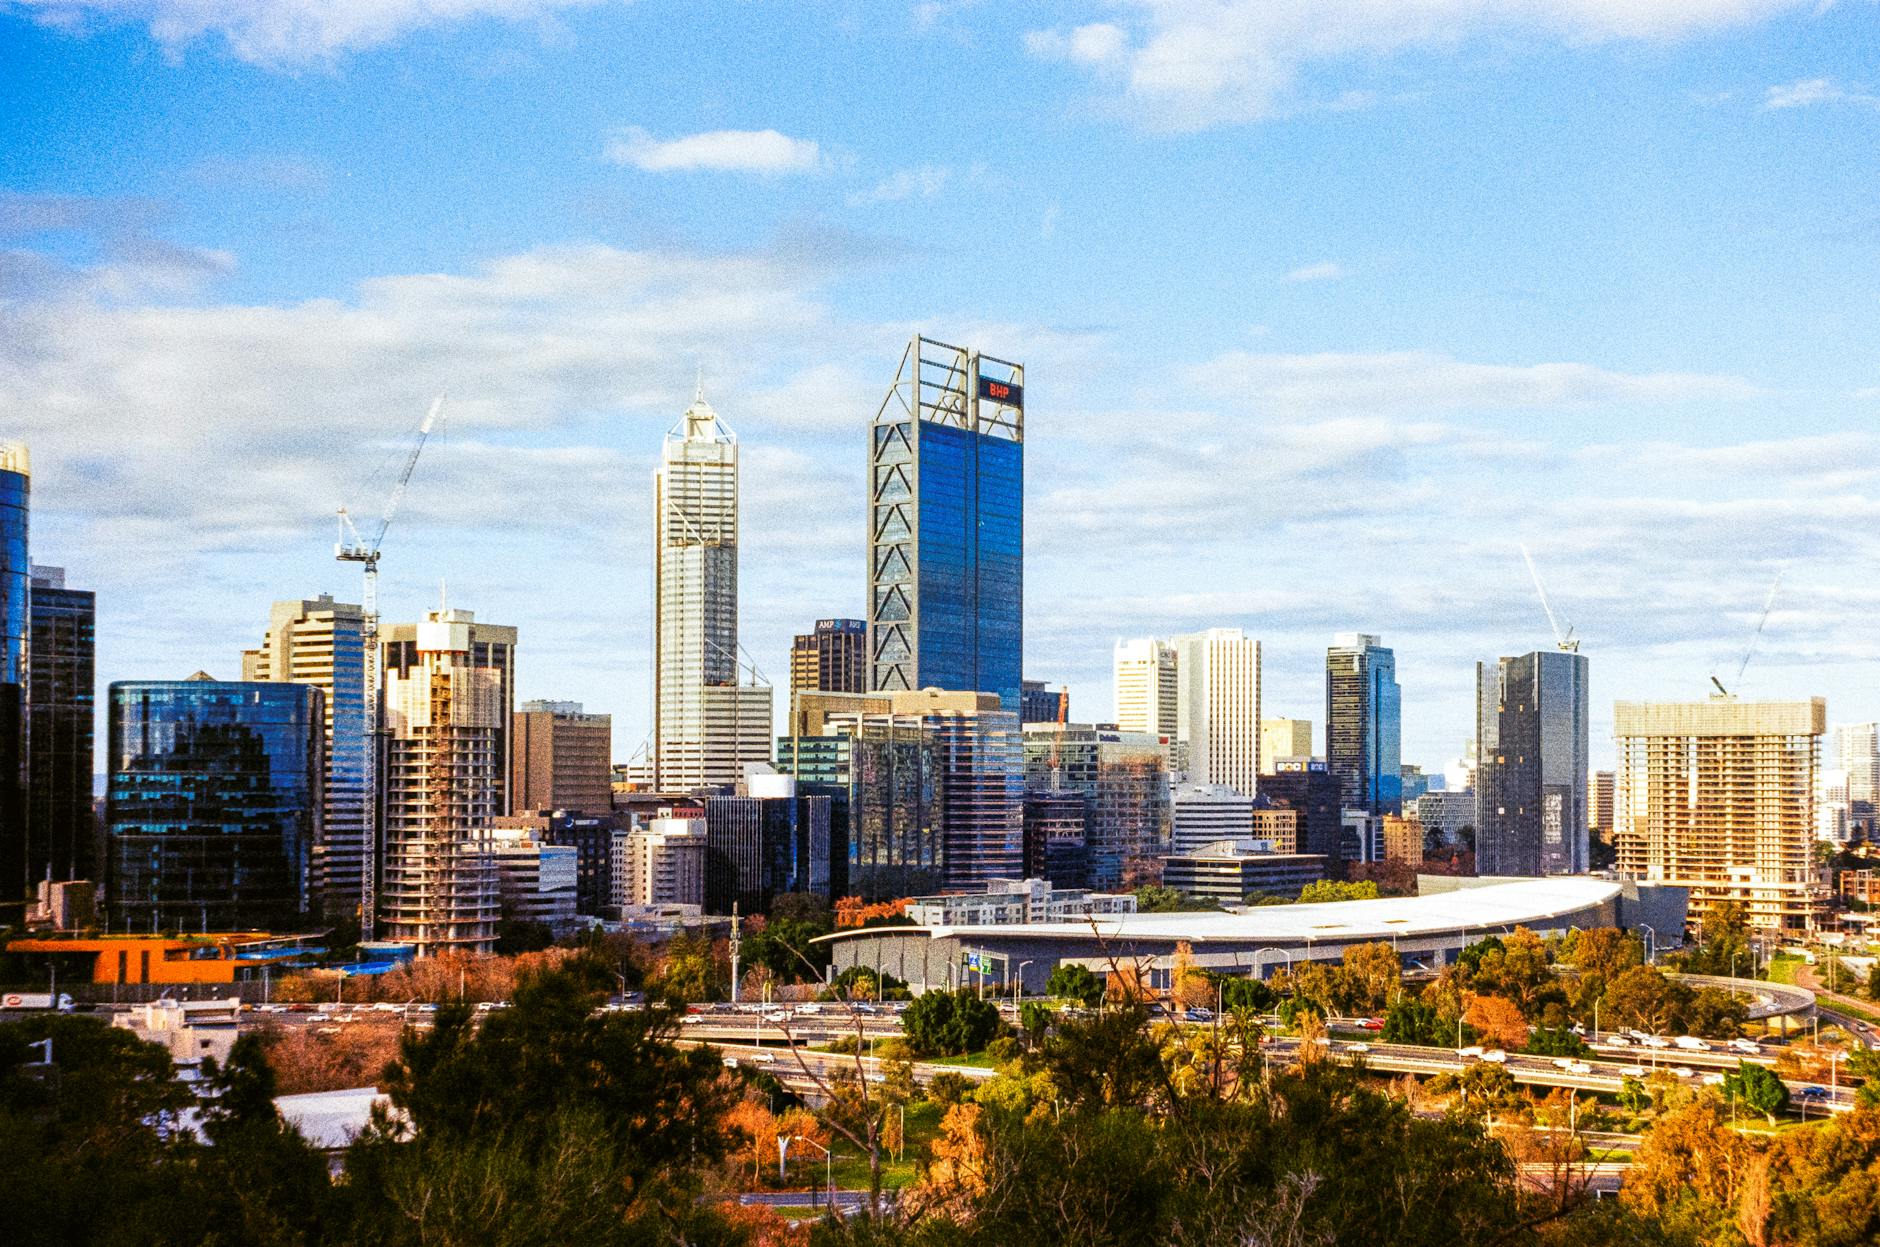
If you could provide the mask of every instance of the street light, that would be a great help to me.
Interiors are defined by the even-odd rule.
[[[1022,977],[1024,969],[1034,962],[1029,959],[1019,961],[1017,972],[1013,977],[1013,1000],[1015,1012],[1018,1008],[1022,985]]]
[[[801,1143],[807,1143],[819,1149],[824,1153],[826,1161],[826,1177],[827,1197],[830,1205],[833,1206],[834,1189],[832,1171],[832,1151],[815,1140],[805,1136],[791,1136],[793,1141]],[[783,1149],[786,1145],[784,1140],[780,1139],[780,1157]]]
[[[1656,931],[1650,924],[1640,922],[1636,925],[1650,936],[1647,945],[1647,963],[1655,965]]]

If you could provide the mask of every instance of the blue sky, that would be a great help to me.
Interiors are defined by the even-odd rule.
[[[1108,717],[1114,638],[1238,624],[1266,641],[1267,713],[1322,718],[1322,651],[1335,630],[1380,631],[1399,653],[1406,760],[1440,766],[1472,731],[1471,663],[1548,641],[1518,550],[1528,543],[1593,662],[1595,759],[1606,759],[1613,699],[1702,695],[1712,671],[1732,677],[1775,575],[1784,585],[1742,689],[1749,696],[1826,695],[1835,721],[1880,715],[1874,631],[1880,365],[1874,363],[1880,17],[1872,1],[1423,0],[987,3],[614,3],[607,0],[0,0],[0,431],[35,453],[35,555],[99,590],[101,679],[234,673],[274,598],[358,590],[330,555],[336,505],[370,511],[432,392],[451,393],[449,430],[423,461],[384,558],[385,613],[407,618],[439,595],[522,630],[521,694],[579,699],[615,715],[622,758],[646,731],[651,466],[697,370],[745,447],[744,644],[782,683],[789,635],[820,616],[861,613],[863,432],[912,329],[1028,363],[1028,675],[1071,684],[1076,717]]]

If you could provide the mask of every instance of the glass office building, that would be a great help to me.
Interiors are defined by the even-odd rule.
[[[28,644],[30,625],[30,566],[28,540],[30,473],[27,449],[19,443],[0,443],[0,905],[9,906],[23,902],[29,889],[26,830]]]
[[[1538,651],[1478,665],[1478,779],[1477,868],[1480,875],[1521,876],[1582,873],[1589,869],[1587,786],[1589,747],[1588,658],[1575,652]]]
[[[114,928],[127,932],[289,930],[308,920],[311,850],[319,835],[322,802],[324,717],[323,695],[317,687],[302,684],[217,681],[201,676],[184,681],[113,683],[109,691],[106,899]]]
[[[871,426],[871,487],[868,644],[870,690],[896,692],[933,688],[997,693],[1004,708],[1016,714],[1021,706],[1023,562],[1023,367],[916,336],[904,356],[897,379]]]
[[[1327,767],[1342,783],[1344,807],[1374,816],[1401,814],[1402,798],[1400,735],[1400,690],[1394,676],[1394,655],[1374,634],[1339,634],[1327,655]]]
[[[95,650],[95,594],[66,586],[63,568],[35,566],[31,571],[29,717],[30,723],[27,882],[98,879],[97,842],[93,795]]]

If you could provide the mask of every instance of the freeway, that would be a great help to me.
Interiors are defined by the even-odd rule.
[[[1500,1063],[1518,1084],[1567,1088],[1596,1093],[1617,1093],[1625,1078],[1652,1074],[1650,1066],[1603,1060],[1575,1062],[1579,1068],[1562,1067],[1554,1058],[1508,1054]],[[1450,1049],[1334,1040],[1329,1042],[1330,1057],[1382,1072],[1424,1074],[1456,1073],[1482,1059]],[[1850,1111],[1855,1101],[1852,1087],[1818,1087],[1811,1083],[1787,1082],[1796,1104],[1806,1103],[1836,1112]],[[1263,1052],[1289,1059],[1297,1056],[1302,1041],[1291,1037],[1272,1037],[1263,1043]],[[1658,1069],[1689,1083],[1695,1076],[1695,1067],[1666,1052]],[[1681,1068],[1691,1072],[1683,1077],[1675,1072]],[[1810,1087],[1821,1094],[1809,1094]]]
[[[761,1069],[793,1088],[816,1089],[817,1079],[827,1081],[840,1073],[853,1074],[859,1064],[865,1078],[872,1083],[882,1079],[884,1062],[875,1058],[810,1051],[804,1047],[781,1048],[742,1044],[711,1044],[721,1052],[727,1065]],[[916,1081],[923,1084],[930,1082],[934,1075],[943,1072],[956,1073],[976,1082],[991,1078],[995,1071],[982,1067],[929,1062],[913,1062],[912,1067]],[[707,1046],[702,1041],[686,1037],[676,1041],[683,1046]]]

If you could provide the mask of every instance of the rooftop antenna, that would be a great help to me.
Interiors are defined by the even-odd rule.
[[[1528,548],[1523,543],[1520,547],[1522,556],[1532,579],[1558,648],[1561,652],[1578,653],[1580,641],[1573,636],[1573,629],[1570,621],[1563,631],[1549,600],[1543,583]]]

